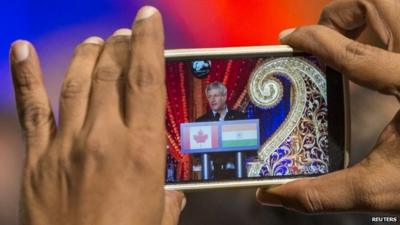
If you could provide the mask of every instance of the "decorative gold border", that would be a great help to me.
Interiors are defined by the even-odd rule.
[[[310,66],[305,70],[301,70],[303,69],[299,67],[298,69],[302,72],[307,75],[317,87],[325,101],[326,103],[327,101],[327,89],[326,76],[325,74],[320,68],[309,62],[309,60],[308,60],[303,57],[297,57],[298,60],[301,61],[308,66]]]
[[[261,65],[253,74],[253,76],[257,76],[257,74],[265,74],[265,76],[276,73],[283,75],[292,83],[294,92],[293,96],[294,98],[293,105],[290,110],[285,120],[279,127],[275,133],[262,145],[258,153],[259,158],[261,162],[257,164],[250,166],[248,173],[249,177],[258,177],[263,165],[267,159],[273,152],[276,149],[281,145],[296,127],[301,117],[305,107],[306,97],[303,93],[305,93],[305,84],[303,79],[301,75],[298,70],[294,67],[289,66],[286,64],[292,60],[297,60],[295,58],[284,57],[268,61]]]

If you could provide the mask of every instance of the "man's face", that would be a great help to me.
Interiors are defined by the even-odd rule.
[[[217,89],[212,89],[207,92],[207,97],[210,107],[213,111],[220,111],[224,110],[226,106],[225,104],[226,100],[226,96],[222,95],[222,93]]]

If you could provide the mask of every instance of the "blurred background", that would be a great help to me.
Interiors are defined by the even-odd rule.
[[[58,112],[58,95],[65,71],[76,45],[87,37],[94,35],[106,38],[115,30],[122,27],[130,27],[136,12],[142,5],[154,5],[163,13],[166,36],[166,48],[186,48],[267,45],[278,44],[278,33],[283,29],[316,23],[322,7],[330,1],[324,0],[186,0],[63,0],[52,1],[48,0],[3,0],[0,10],[0,173],[0,225],[17,225],[18,205],[18,198],[24,150],[15,109],[13,92],[8,63],[9,46],[15,39],[28,39],[35,45],[40,55],[45,77],[45,82],[55,113]],[[192,193],[188,194],[188,204],[182,216],[180,224],[191,225],[282,224],[366,224],[371,223],[371,216],[380,216],[376,214],[353,213],[306,215],[278,208],[260,206],[255,200],[255,189],[238,190]],[[351,111],[352,141],[351,164],[357,163],[369,152],[380,132],[397,110],[398,102],[392,97],[382,95],[351,84]]]

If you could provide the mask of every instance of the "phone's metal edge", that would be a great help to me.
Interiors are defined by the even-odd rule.
[[[246,188],[257,187],[270,186],[279,185],[293,181],[300,178],[286,178],[282,179],[260,180],[254,180],[232,181],[227,181],[207,183],[198,183],[176,184],[171,184],[165,185],[164,189],[167,190],[178,190],[182,191],[203,190],[215,189]],[[308,177],[308,179],[311,179],[315,177],[313,177]],[[305,178],[301,178],[299,179],[303,179]]]
[[[173,58],[189,58],[199,56],[222,56],[237,55],[260,54],[267,53],[272,54],[277,53],[275,54],[284,53],[294,53],[295,51],[290,46],[286,45],[274,45],[270,46],[260,46],[238,47],[214,48],[209,48],[187,49],[175,49],[165,50],[164,53],[165,57],[170,59]]]
[[[164,51],[164,56],[169,59],[178,58],[190,58],[200,56],[219,56],[242,55],[248,55],[268,53],[270,54],[291,53],[297,53],[294,49],[287,45],[273,45],[271,46],[260,46],[238,47],[208,48],[182,49],[170,49]],[[164,185],[164,190],[175,190],[186,191],[205,190],[218,189],[256,187],[280,185],[299,179],[305,179],[303,178],[277,178],[279,179],[263,180],[259,180],[229,181],[206,183],[169,184]],[[345,123],[344,164],[344,168],[348,167],[350,159],[350,132],[349,87],[347,78],[342,78],[343,86],[344,98]],[[307,177],[307,179],[314,178],[312,177]]]
[[[349,83],[349,79],[344,76],[342,76],[343,87],[344,101],[344,120],[345,132],[344,155],[344,168],[348,167],[350,162],[351,136],[351,126],[350,105],[350,100]]]

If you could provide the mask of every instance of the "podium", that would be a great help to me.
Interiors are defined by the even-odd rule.
[[[239,178],[243,177],[243,156],[242,151],[251,151],[258,150],[260,146],[259,119],[250,119],[248,120],[219,121],[215,122],[204,122],[184,123],[180,124],[181,136],[181,152],[185,154],[196,154],[201,153],[202,155],[201,159],[202,163],[202,177],[205,181],[209,179],[210,169],[210,164],[209,153],[226,152],[236,152],[236,176]]]

